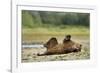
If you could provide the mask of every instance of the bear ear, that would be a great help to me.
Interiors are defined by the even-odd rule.
[[[67,38],[71,38],[71,35],[69,34],[64,36]]]
[[[71,39],[71,35],[67,35],[66,34],[65,39],[70,41]]]
[[[80,44],[80,47],[82,47],[82,44]]]
[[[71,35],[70,34],[66,36],[71,38]]]

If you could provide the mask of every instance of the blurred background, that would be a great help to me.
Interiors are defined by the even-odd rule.
[[[37,43],[45,42],[49,38],[53,37],[57,37],[59,40],[59,41],[63,39],[65,35],[70,34],[74,36],[72,37],[82,37],[80,38],[84,37],[82,38],[87,37],[89,40],[89,34],[90,14],[88,13],[68,12],[58,12],[42,11],[36,11],[22,10],[22,35],[24,36],[22,36],[24,43],[25,41],[28,42],[39,42]]]

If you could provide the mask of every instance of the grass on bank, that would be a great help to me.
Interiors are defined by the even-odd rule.
[[[84,26],[66,26],[64,27],[43,27],[29,28],[24,28],[22,29],[22,33],[23,35],[34,34],[42,34],[47,35],[45,34],[50,35],[63,35],[67,34],[76,35],[89,35],[89,28],[88,28]]]

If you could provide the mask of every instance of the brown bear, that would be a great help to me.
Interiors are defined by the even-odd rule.
[[[81,47],[82,45],[75,42],[71,40],[71,35],[67,35],[63,41],[63,43],[62,44],[58,44],[58,42],[56,38],[55,37],[51,38],[48,42],[44,44],[44,47],[48,48],[47,49],[47,51],[43,54],[38,54],[39,56],[46,55],[60,54],[66,54],[72,52],[76,52],[81,51]]]

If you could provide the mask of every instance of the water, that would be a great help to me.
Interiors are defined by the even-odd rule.
[[[43,48],[45,47],[41,44],[30,44],[32,45],[26,44],[28,45],[25,44],[21,46],[24,48]]]

